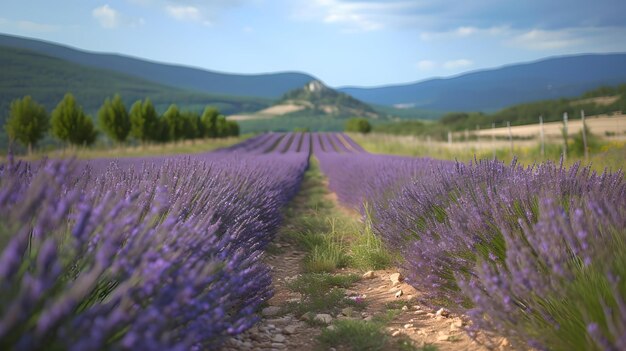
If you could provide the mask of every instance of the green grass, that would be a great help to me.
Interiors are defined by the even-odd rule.
[[[360,351],[364,350],[371,351],[393,350],[408,351],[434,351],[438,349],[431,345],[427,345],[421,348],[416,348],[408,337],[403,335],[402,336],[392,337],[385,331],[385,324],[383,321],[343,320],[339,320],[334,323],[334,329],[325,329],[318,338],[320,350],[327,350],[332,347],[343,350],[349,350]]]
[[[431,142],[408,136],[399,136],[380,134],[362,135],[358,133],[349,135],[366,150],[375,153],[399,155],[418,157],[426,157],[467,162],[477,159],[492,159],[494,155],[493,149],[489,148],[477,149],[475,141],[455,142],[450,147],[447,143],[439,142]],[[581,153],[574,151],[579,148],[577,139],[572,136],[569,144],[571,152],[565,163],[567,166],[579,161],[583,164],[591,163],[592,169],[601,173],[605,168],[614,171],[618,169],[626,169],[626,141],[597,141],[587,163]],[[530,165],[536,162],[551,161],[559,163],[562,151],[562,144],[548,142],[545,146],[545,153],[542,157],[538,142],[526,141],[519,142],[519,146],[514,146],[513,153],[507,143],[499,143],[496,149],[496,156],[499,160],[509,163],[515,155],[519,164]]]
[[[251,135],[247,135],[240,137],[233,137],[221,139],[206,139],[190,140],[160,144],[138,145],[120,147],[122,146],[113,147],[103,144],[98,144],[91,147],[85,147],[62,149],[39,149],[30,155],[20,157],[28,160],[39,159],[44,157],[61,158],[68,158],[75,157],[79,159],[114,158],[137,157],[158,156],[184,154],[194,154],[206,152],[233,145],[251,137]],[[6,154],[2,154],[7,151],[3,149],[0,153],[0,161],[6,158]]]
[[[395,258],[386,247],[380,238],[374,234],[372,227],[371,218],[369,210],[366,210],[366,221],[363,226],[360,235],[357,236],[351,245],[350,252],[351,261],[353,266],[365,270],[376,269],[383,269],[391,265]]]
[[[317,161],[313,158],[309,169],[306,173],[299,193],[294,201],[294,205],[289,207],[286,211],[286,236],[307,252],[304,262],[304,271],[309,272],[333,272],[339,268],[350,267],[364,270],[385,268],[392,263],[392,257],[383,244],[373,233],[371,229],[371,223],[363,223],[359,220],[358,215],[352,215],[338,210],[329,195],[325,182]]]
[[[351,307],[355,309],[361,309],[365,307],[364,303],[357,303],[345,296],[345,289],[351,286],[361,278],[356,275],[336,275],[325,273],[306,273],[286,285],[289,289],[302,295],[302,300],[298,303],[292,304],[287,308],[297,314],[312,313],[328,313],[335,314],[345,307]]]

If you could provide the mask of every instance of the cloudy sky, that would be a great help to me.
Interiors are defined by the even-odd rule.
[[[162,62],[176,63],[226,72],[251,73],[282,71],[303,71],[314,75],[333,86],[356,85],[365,86],[382,85],[416,81],[435,76],[449,76],[468,71],[560,55],[596,52],[626,52],[626,1],[621,0],[270,0],[22,0],[0,2],[0,33],[44,39],[91,51],[120,53]]]

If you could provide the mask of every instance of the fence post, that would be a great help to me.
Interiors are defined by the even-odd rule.
[[[564,145],[563,152],[563,156],[564,160],[567,160],[568,148],[568,116],[567,112],[564,112],[563,117],[563,121],[564,125],[563,130]]]
[[[507,121],[507,125],[509,137],[510,145],[511,157],[515,156],[514,155],[513,147],[514,149],[512,134],[511,128],[510,121]]]
[[[497,156],[496,153],[496,144],[495,127],[495,122],[492,122],[492,144],[493,154],[493,158],[495,161]]]
[[[480,127],[477,123],[476,128],[476,140],[477,138],[476,145],[476,151],[477,149],[477,152],[480,147]]]
[[[545,137],[543,133],[543,116],[539,116],[539,137],[541,140],[541,158],[545,158],[546,154],[545,143],[544,137],[545,139]]]
[[[584,110],[581,110],[582,128],[583,145],[584,149],[584,155],[585,161],[589,161],[589,153],[588,148],[586,131],[585,114]]]

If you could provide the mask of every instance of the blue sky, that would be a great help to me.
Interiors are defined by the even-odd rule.
[[[539,59],[550,56],[595,52],[626,52],[626,1],[622,0],[471,0],[118,0],[22,0],[0,2],[0,32],[52,41],[91,51],[120,53],[162,62],[175,63],[225,72],[252,73],[283,71],[303,71],[314,75],[332,86],[374,86],[416,81],[436,76],[449,76],[468,71]]]

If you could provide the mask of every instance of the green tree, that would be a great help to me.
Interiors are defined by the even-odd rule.
[[[112,101],[107,98],[105,101],[98,114],[100,126],[105,133],[113,140],[121,143],[125,142],[131,129],[131,124],[128,112],[122,101],[120,96],[116,94]]]
[[[77,145],[87,145],[91,144],[95,141],[97,134],[92,121],[90,117],[83,112],[82,107],[78,106],[74,97],[71,93],[67,93],[62,100],[52,112],[51,120],[52,134],[62,141]]]
[[[234,121],[229,121],[227,120],[226,122],[227,136],[235,136],[233,137],[239,136],[240,132],[240,129],[238,123]]]
[[[22,99],[17,99],[11,102],[9,117],[6,122],[5,127],[8,135],[11,140],[16,140],[24,145],[28,147],[29,155],[32,151],[32,149],[45,134],[49,127],[49,122],[47,113],[44,107],[36,102],[30,96],[26,96]]]
[[[218,136],[218,130],[217,123],[219,112],[215,107],[207,106],[204,111],[201,118],[202,123],[204,126],[204,132],[203,137],[214,138]]]
[[[143,142],[150,141],[159,141],[161,138],[161,127],[158,115],[150,99],[146,98],[143,102],[140,100],[136,101],[132,106],[130,112],[130,120],[131,126],[130,135],[134,138]]]
[[[181,114],[183,119],[183,137],[186,139],[194,139],[199,136],[198,123],[199,119],[200,121],[200,117],[197,113],[190,111],[186,111]]]
[[[369,122],[366,118],[352,118],[347,121],[345,126],[345,130],[349,132],[368,133],[370,132],[372,128],[370,123]]]
[[[220,138],[229,136],[228,135],[228,126],[224,115],[218,115],[216,123],[217,137],[221,137]]]
[[[163,119],[166,124],[168,136],[169,140],[173,141],[177,141],[181,139],[185,136],[185,119],[176,105],[172,104],[164,114]]]

